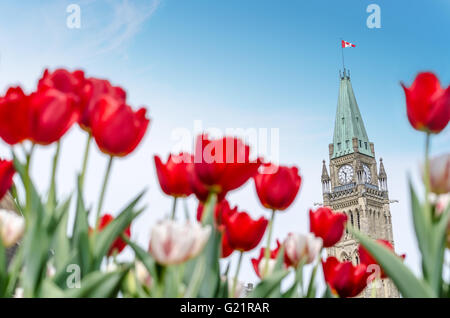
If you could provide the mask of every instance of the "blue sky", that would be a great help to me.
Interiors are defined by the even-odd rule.
[[[19,83],[30,91],[45,67],[83,68],[88,75],[108,78],[112,83],[123,86],[128,92],[131,106],[148,106],[152,121],[150,130],[137,152],[115,164],[105,206],[113,214],[144,186],[150,189],[145,199],[150,209],[132,226],[135,239],[146,246],[151,225],[170,211],[171,200],[163,195],[156,180],[152,155],[159,154],[166,157],[175,144],[171,134],[179,127],[192,131],[195,120],[202,120],[203,127],[230,128],[280,128],[280,161],[284,164],[299,166],[304,180],[301,192],[294,205],[278,217],[274,235],[282,239],[288,231],[305,232],[308,226],[307,211],[315,202],[321,202],[321,161],[328,158],[328,145],[332,140],[338,89],[338,72],[341,67],[340,37],[356,44],[356,48],[345,49],[346,66],[351,70],[352,83],[370,141],[374,141],[377,158],[384,158],[391,198],[401,202],[391,206],[397,250],[408,255],[406,261],[415,271],[420,267],[409,209],[406,176],[408,172],[415,176],[422,157],[424,136],[410,127],[405,115],[404,97],[399,81],[410,84],[419,70],[435,70],[444,85],[450,84],[450,43],[448,39],[450,2],[443,0],[427,1],[426,5],[418,1],[290,1],[238,0],[216,1],[201,0],[183,1],[170,0],[126,1],[28,1],[18,4],[12,1],[0,3],[0,88],[3,93],[9,85]],[[61,194],[69,193],[73,187],[74,173],[79,170],[85,135],[73,128],[63,145],[63,157],[58,181]],[[94,203],[97,198],[106,158],[95,152],[89,164],[87,183],[87,199]],[[243,189],[230,194],[229,200],[256,216],[266,213],[257,200],[252,183],[248,183]],[[47,180],[53,147],[40,150],[33,164],[35,177]],[[81,7],[81,29],[66,28],[66,6],[72,2]],[[370,29],[366,27],[367,5],[377,3],[381,9],[381,29]],[[433,140],[432,153],[442,153],[450,150],[450,133],[448,128]],[[256,279],[248,261],[244,266],[241,278],[249,282]],[[187,201],[192,212],[195,208],[194,199]],[[6,155],[8,148],[1,146],[0,151]],[[44,181],[41,186],[44,191],[47,185]],[[130,257],[128,250],[123,257]]]

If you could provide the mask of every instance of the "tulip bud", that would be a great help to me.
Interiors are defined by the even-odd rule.
[[[51,264],[47,264],[46,275],[47,277],[52,278],[55,276],[56,272],[56,268]]]
[[[432,193],[439,194],[444,194],[450,192],[450,152],[430,159],[429,167],[430,169],[429,173],[430,173],[430,189]]]
[[[211,228],[210,225],[203,227],[198,223],[189,223],[181,224],[171,220],[163,220],[153,227],[149,247],[149,251],[159,264],[166,265],[179,264],[195,257],[201,252],[206,244],[211,232]]]
[[[293,267],[297,267],[304,258],[306,264],[312,263],[317,257],[322,247],[322,239],[314,237],[314,235],[310,233],[306,235],[300,234],[289,233],[284,243],[285,249],[285,254],[290,263]]]
[[[143,263],[139,261],[136,261],[135,264],[135,268],[136,276],[138,280],[141,284],[145,286],[150,287],[152,283],[152,279],[147,269]]]
[[[14,212],[6,210],[0,209],[0,235],[2,242],[5,247],[9,247],[13,246],[16,242],[20,240],[25,230],[25,219]]]

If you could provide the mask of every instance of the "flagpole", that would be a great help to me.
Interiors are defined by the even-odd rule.
[[[342,43],[343,39],[341,37],[341,45],[342,59],[344,74],[345,72],[345,67],[344,52]]]

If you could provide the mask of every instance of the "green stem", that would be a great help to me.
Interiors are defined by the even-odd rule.
[[[80,182],[81,188],[83,188],[86,170],[87,168],[87,164],[89,155],[90,145],[92,139],[92,135],[89,133],[86,144],[85,149],[83,160],[82,168],[80,178]]]
[[[231,293],[231,297],[235,298],[234,297],[236,290],[238,280],[239,272],[240,270],[243,257],[243,251],[240,251],[240,253],[236,270],[233,282],[232,292]]]
[[[265,249],[264,258],[265,262],[263,271],[262,275],[263,279],[266,275],[269,267],[270,251],[270,246],[272,234],[273,225],[274,221],[275,215],[276,210],[273,209],[272,211],[271,218],[269,222],[269,227],[267,240],[267,244]]]
[[[103,207],[104,197],[105,197],[106,187],[109,179],[112,166],[112,164],[114,157],[110,156],[106,170],[100,195],[99,200],[96,218],[96,230],[98,230],[100,218],[100,214]]]
[[[427,220],[432,220],[431,210],[430,201],[429,203],[430,183],[429,157],[430,145],[430,136],[431,136],[429,132],[426,133],[425,152],[424,174],[425,192],[425,211]]]
[[[50,187],[47,205],[50,211],[56,206],[56,175],[57,165],[60,153],[61,144],[58,140],[55,153],[53,158],[52,171],[50,183]]]
[[[26,152],[26,164],[25,168],[26,176],[25,188],[26,192],[26,205],[25,214],[28,216],[31,209],[31,195],[30,188],[31,184],[30,169],[32,155],[34,150],[35,144],[32,144],[32,145],[29,152]]]
[[[174,197],[172,209],[171,218],[173,220],[175,220],[176,209],[177,203],[177,197]]]
[[[212,221],[214,208],[216,204],[217,200],[217,195],[216,193],[211,191],[209,194],[203,209],[202,217],[201,218],[201,222],[203,225],[208,224],[213,224],[213,221]]]

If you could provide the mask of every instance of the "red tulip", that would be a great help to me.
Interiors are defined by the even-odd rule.
[[[195,172],[199,180],[207,187],[209,191],[213,191],[216,193],[226,193],[243,185],[247,180],[255,175],[260,164],[260,160],[250,161],[250,150],[249,146],[244,144],[240,139],[236,138],[227,137],[215,140],[209,140],[204,134],[197,137],[194,161],[194,166]]]
[[[221,258],[225,258],[231,255],[234,251],[234,250],[230,245],[228,241],[228,239],[225,233],[224,232],[222,236],[221,249]]]
[[[95,108],[91,119],[93,137],[101,151],[112,156],[125,156],[132,152],[138,145],[142,139],[148,127],[149,121],[146,117],[146,109],[142,108],[135,112],[126,104],[122,103],[108,95],[104,95],[99,101]]]
[[[79,122],[80,127],[86,131],[91,133],[91,122],[94,111],[99,100],[104,96],[109,96],[114,99],[121,103],[125,103],[126,99],[126,92],[120,87],[116,86],[112,86],[108,80],[101,79],[95,78],[89,78],[85,80],[83,88],[81,94],[81,116]]]
[[[239,211],[238,210],[237,206],[236,206],[232,209],[226,199],[225,199],[215,204],[214,215],[215,223],[218,227],[225,224],[225,219],[227,219]],[[199,202],[197,210],[197,220],[200,222],[202,219],[204,207],[203,203]]]
[[[340,262],[334,257],[328,257],[326,262],[322,261],[324,277],[330,288],[333,292],[341,297],[354,297],[358,295],[363,291],[367,284],[368,274],[366,265],[362,264],[355,266],[353,266],[351,262]]]
[[[252,258],[251,261],[254,269],[257,276],[262,279],[265,276],[269,275],[273,272],[281,245],[277,239],[276,244],[277,242],[277,246],[275,249],[271,250],[270,251],[266,274],[262,275],[266,266],[265,255],[265,247],[261,247],[259,255],[258,258]],[[291,264],[286,264],[286,266],[290,265]]]
[[[358,250],[361,265],[362,264],[366,264],[364,265],[368,266],[373,264],[378,265],[377,261],[373,258],[371,254],[361,245],[359,245]],[[390,242],[386,240],[378,239],[377,242],[393,252],[394,252],[394,248]],[[380,277],[378,278],[387,278],[387,276],[383,270],[380,265],[381,272],[380,270]],[[403,254],[399,256],[402,258],[403,260],[406,256],[407,255]]]
[[[292,167],[290,168],[281,166],[277,167],[273,165],[265,165],[261,173],[257,174],[254,178],[257,194],[263,206],[269,209],[276,210],[284,210],[290,206],[296,197],[301,185],[301,177],[299,176],[297,167]],[[272,173],[272,169],[276,170],[276,172]]]
[[[444,129],[450,120],[450,86],[445,89],[442,88],[436,75],[430,72],[424,72],[418,74],[412,85],[408,88],[403,83],[401,84],[405,92],[407,108],[407,114],[411,125],[418,130],[434,133],[438,133]]]
[[[344,213],[334,212],[330,209],[326,207],[320,207],[314,213],[311,209],[309,212],[310,218],[310,231],[318,237],[322,238],[324,247],[330,247],[337,243],[341,238],[343,234],[347,217]]]
[[[79,109],[76,105],[73,98],[69,97],[69,95],[56,89],[50,88],[39,90],[31,94],[29,103],[30,111],[29,138],[36,144],[47,145],[59,140],[79,118]]]
[[[0,199],[2,199],[6,193],[11,187],[13,183],[13,178],[15,171],[13,161],[11,161],[0,159]]]
[[[181,153],[175,157],[171,153],[169,156],[166,164],[163,164],[159,156],[154,156],[155,165],[158,178],[161,188],[165,194],[177,197],[186,197],[193,193],[192,192],[189,181],[189,174],[188,167],[191,163],[193,159],[192,155],[185,153]]]
[[[225,232],[227,236],[228,241],[231,247],[237,250],[242,251],[248,251],[254,249],[258,245],[262,238],[268,224],[268,220],[261,216],[258,220],[254,220],[245,212],[237,212],[230,217],[225,219]]]
[[[10,87],[7,91],[4,97],[0,97],[0,136],[7,144],[13,145],[21,142],[29,137],[29,124],[28,126],[29,118],[29,107],[28,102],[29,100],[20,87]]]
[[[78,106],[81,102],[81,93],[85,84],[84,71],[78,70],[71,72],[65,69],[57,69],[53,72],[49,72],[47,68],[43,74],[42,78],[38,81],[38,90],[40,91],[48,89],[55,89],[66,95],[70,99]]]
[[[110,256],[116,253],[118,254],[122,252],[122,251],[126,246],[127,245],[125,241],[119,236],[112,244],[108,252],[108,256]],[[113,216],[109,214],[104,214],[101,218],[99,224],[99,229],[100,231],[104,229],[108,224],[114,220]],[[131,230],[129,225],[125,230],[123,234],[127,237],[129,238],[131,235]]]
[[[200,202],[206,202],[207,198],[208,198],[209,192],[208,188],[199,180],[195,172],[194,163],[193,163],[188,166],[189,176],[189,181],[191,189],[192,190],[194,194]]]

